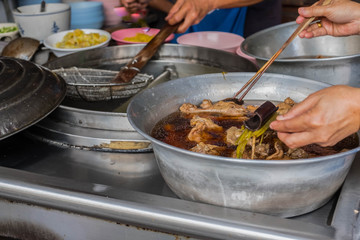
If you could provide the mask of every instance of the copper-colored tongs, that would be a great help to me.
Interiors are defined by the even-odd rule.
[[[315,17],[311,17],[299,25],[297,29],[294,32],[289,38],[276,53],[266,62],[250,80],[235,94],[233,98],[236,98],[239,94],[245,90],[245,91],[240,97],[237,101],[238,102],[242,102],[242,101],[245,96],[249,91],[255,84],[263,74],[269,67],[274,61],[283,51],[292,41],[296,36],[308,26],[315,20]],[[332,0],[320,0],[317,5],[328,5],[331,1]],[[251,84],[250,86],[248,85]]]

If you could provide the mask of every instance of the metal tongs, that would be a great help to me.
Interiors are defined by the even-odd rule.
[[[316,18],[317,17],[311,17],[299,25],[297,29],[294,32],[289,38],[273,56],[266,62],[250,80],[235,94],[233,98],[235,99],[239,94],[245,90],[245,92],[241,95],[239,99],[235,100],[238,102],[242,102],[242,101],[245,96],[255,84],[263,74],[275,60],[292,41],[297,35],[313,22]],[[330,0],[320,0],[317,5],[323,5],[323,6],[327,5],[332,1]],[[250,86],[248,85],[251,84]]]

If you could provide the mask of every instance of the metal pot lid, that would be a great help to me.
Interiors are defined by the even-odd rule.
[[[47,69],[28,61],[12,58],[4,57],[0,57],[0,140],[10,136],[36,123],[45,117],[60,104],[66,94],[66,84],[63,79]]]

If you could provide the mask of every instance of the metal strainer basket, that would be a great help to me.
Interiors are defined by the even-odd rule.
[[[111,83],[111,81],[118,73],[118,71],[88,68],[82,68],[73,67],[69,68],[63,68],[52,70],[55,73],[62,77],[67,82],[67,97],[74,99],[79,99],[87,101],[99,101],[128,98],[134,95],[149,84],[154,78],[152,75],[139,73],[128,83]]]

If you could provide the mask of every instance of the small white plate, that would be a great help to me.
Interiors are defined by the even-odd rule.
[[[59,57],[63,56],[77,52],[102,47],[104,47],[108,45],[110,40],[111,40],[111,36],[109,32],[103,30],[95,29],[81,29],[85,34],[94,33],[98,33],[101,35],[105,35],[108,39],[104,42],[93,46],[82,48],[77,48],[71,49],[59,48],[55,47],[57,42],[61,42],[66,34],[70,32],[73,32],[74,30],[63,31],[52,35],[46,38],[43,43],[45,47],[51,50],[55,55],[55,56]]]

